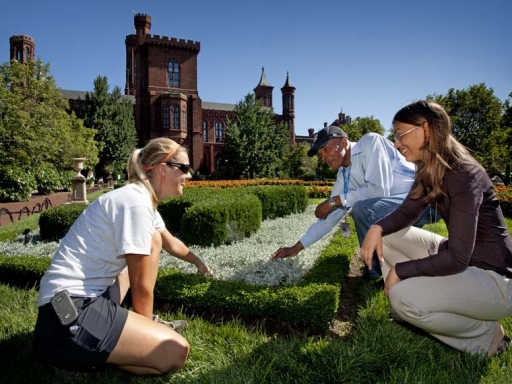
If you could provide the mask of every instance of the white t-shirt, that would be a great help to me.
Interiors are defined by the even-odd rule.
[[[117,276],[123,272],[127,265],[125,255],[130,254],[150,255],[152,236],[155,229],[161,232],[166,228],[159,213],[154,211],[150,195],[146,188],[135,183],[131,183],[126,186],[109,192],[96,199],[80,216],[70,228],[52,259],[51,265],[42,278],[39,291],[38,306],[46,304],[59,291],[66,290],[73,296],[98,296],[114,283]]]

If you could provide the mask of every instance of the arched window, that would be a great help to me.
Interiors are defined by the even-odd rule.
[[[20,62],[22,61],[22,52],[21,48],[17,48],[16,51],[16,60]]]
[[[290,109],[291,104],[290,103],[290,95],[285,95],[284,98],[284,109]]]
[[[163,108],[162,125],[163,129],[169,129],[170,118],[169,117],[169,108],[168,106],[164,106]]]
[[[27,63],[30,59],[30,49],[27,47],[25,51],[25,59]]]
[[[180,116],[179,107],[177,106],[172,106],[171,109],[172,125],[172,129],[179,129]]]
[[[203,142],[207,142],[207,124],[204,120],[202,123],[202,130],[203,138]]]
[[[215,141],[221,143],[219,142],[223,142],[223,124],[220,122],[215,122]]]
[[[170,87],[179,88],[180,86],[179,69],[179,65],[178,61],[174,58],[171,58],[168,63],[168,86]]]

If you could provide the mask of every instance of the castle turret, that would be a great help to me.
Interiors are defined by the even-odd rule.
[[[262,66],[262,72],[260,80],[258,84],[254,89],[255,96],[256,100],[260,100],[262,106],[271,108],[273,107],[272,96],[273,86],[270,85],[265,75],[264,68]]]
[[[33,38],[27,35],[17,35],[15,36],[11,36],[9,40],[10,44],[10,60],[14,59],[22,63],[26,63],[34,60],[35,52],[35,42]]]
[[[289,131],[290,135],[290,143],[292,146],[295,142],[295,128],[294,124],[295,120],[294,99],[295,95],[295,87],[291,83],[288,71],[287,73],[287,77],[284,85],[281,89],[282,94],[283,120],[288,126]]]
[[[143,14],[136,14],[134,18],[134,24],[136,31],[136,35],[139,36],[145,36],[150,34],[151,24],[151,18],[149,15]]]

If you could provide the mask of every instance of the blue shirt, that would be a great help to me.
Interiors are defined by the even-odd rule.
[[[320,219],[308,228],[307,232],[300,240],[303,246],[307,247],[325,236],[342,218],[347,210],[358,201],[367,199],[400,195],[404,195],[408,193],[413,183],[416,169],[414,164],[406,161],[404,157],[395,149],[393,143],[381,135],[374,133],[365,134],[357,143],[351,143],[351,164],[348,169],[340,166],[335,184],[330,197],[339,196],[344,205],[342,209],[337,209],[330,213],[326,219]],[[346,197],[345,195],[345,180],[349,181]],[[342,175],[345,170],[345,177]]]

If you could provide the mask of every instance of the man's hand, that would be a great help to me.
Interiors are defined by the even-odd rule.
[[[328,199],[318,205],[315,210],[315,216],[319,219],[324,219],[333,211],[335,207],[331,205],[329,199]]]
[[[296,256],[300,251],[304,249],[303,245],[299,240],[294,246],[290,247],[281,247],[272,255],[271,260],[274,261],[285,258]]]

